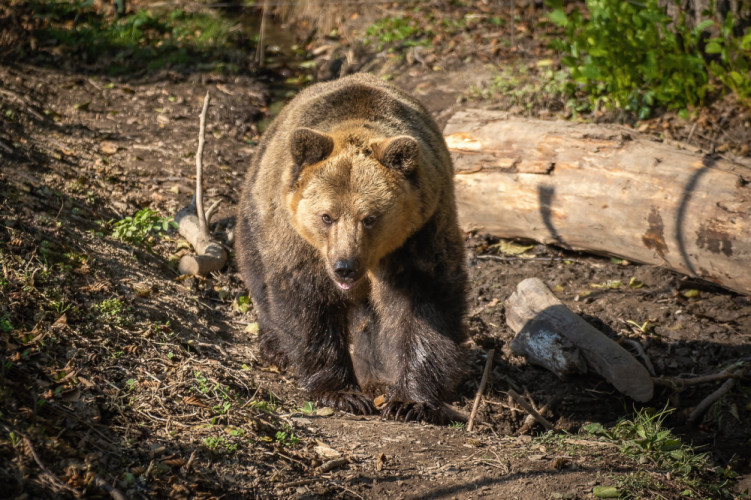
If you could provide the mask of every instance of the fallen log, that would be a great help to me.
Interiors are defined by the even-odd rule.
[[[511,344],[514,353],[528,358],[530,362],[547,368],[560,377],[568,373],[592,371],[602,376],[620,392],[639,402],[649,401],[653,396],[653,382],[647,370],[622,347],[567,308],[539,278],[528,278],[519,283],[515,292],[510,295],[505,304],[507,325],[517,334]]]
[[[622,257],[639,262],[660,265],[687,275],[704,279],[743,294],[751,294],[751,167],[658,142],[624,127],[512,118],[503,113],[483,110],[467,110],[455,114],[449,121],[444,132],[456,166],[455,184],[460,221],[464,229],[476,229],[505,238],[524,238],[568,248]]]

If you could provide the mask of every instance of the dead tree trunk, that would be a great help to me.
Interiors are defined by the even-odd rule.
[[[509,118],[502,113],[479,110],[469,110],[453,115],[444,131],[457,169],[455,180],[460,220],[465,229],[478,229],[501,237],[530,239],[567,248],[618,256],[640,262],[661,265],[685,274],[707,280],[741,293],[751,294],[751,167],[708,156],[660,143],[621,127]]]

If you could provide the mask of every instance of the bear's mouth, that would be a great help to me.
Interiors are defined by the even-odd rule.
[[[343,280],[339,279],[334,279],[334,281],[341,290],[348,291],[355,287],[359,283],[359,278],[355,279],[348,279]]]
[[[346,277],[338,276],[332,272],[331,277],[332,280],[336,285],[339,289],[345,292],[349,292],[358,286],[362,281],[364,273],[358,273]]]

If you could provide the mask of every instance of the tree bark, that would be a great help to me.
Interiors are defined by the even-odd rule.
[[[660,265],[688,275],[704,279],[740,293],[751,294],[751,167],[657,142],[623,127],[510,118],[503,113],[480,110],[468,110],[455,114],[448,123],[444,132],[456,166],[455,185],[460,221],[465,230],[476,229],[506,238],[524,238],[567,248],[623,257],[634,261]]]

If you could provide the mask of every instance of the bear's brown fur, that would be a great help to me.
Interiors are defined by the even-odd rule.
[[[237,219],[236,250],[240,271],[250,291],[258,316],[261,355],[269,362],[294,369],[301,385],[321,404],[359,413],[373,412],[373,395],[386,394],[385,416],[441,421],[441,404],[455,386],[462,371],[466,280],[463,239],[457,223],[450,157],[439,129],[424,107],[406,93],[371,76],[360,74],[306,88],[282,110],[263,138],[246,179]]]

